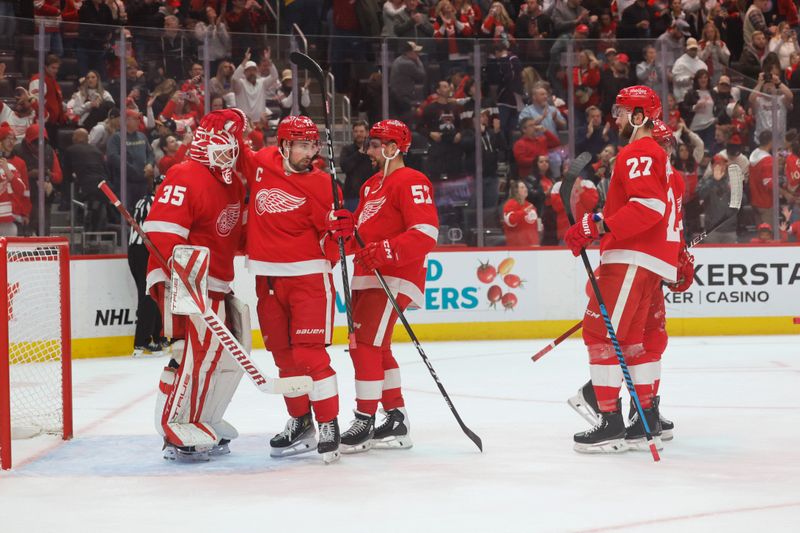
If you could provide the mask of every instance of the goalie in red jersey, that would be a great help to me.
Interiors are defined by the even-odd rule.
[[[365,246],[359,249],[352,238],[347,244],[355,252],[355,271],[352,284],[352,303],[357,345],[350,353],[355,369],[356,404],[355,419],[350,428],[342,434],[342,452],[347,453],[366,451],[372,447],[391,448],[411,448],[410,426],[401,390],[399,367],[391,352],[391,336],[398,317],[374,273],[379,270],[403,311],[410,305],[424,306],[425,261],[428,253],[435,247],[438,236],[438,217],[432,194],[432,185],[425,175],[404,165],[404,157],[411,145],[411,132],[405,124],[396,120],[384,120],[371,127],[367,154],[380,171],[367,180],[361,188],[359,204],[354,216],[347,210],[337,210],[327,224],[332,236],[351,237],[356,226]],[[380,401],[386,414],[385,420],[376,427],[374,418]]]
[[[655,92],[647,86],[633,86],[622,90],[617,96],[614,114],[623,139],[629,140],[616,159],[603,214],[587,214],[567,231],[564,239],[575,255],[594,240],[600,238],[601,265],[598,269],[598,283],[648,423],[659,447],[661,430],[657,406],[654,402],[655,383],[660,375],[660,362],[653,361],[644,346],[644,334],[650,305],[663,280],[676,282],[681,233],[678,202],[669,182],[667,154],[653,137],[654,121],[661,116],[661,104]],[[622,414],[619,393],[623,377],[596,298],[592,293],[584,318],[583,337],[589,353],[591,379],[601,417],[597,426],[574,436],[576,452],[603,453],[624,451],[631,447],[641,448],[645,435],[641,419],[626,428]]]

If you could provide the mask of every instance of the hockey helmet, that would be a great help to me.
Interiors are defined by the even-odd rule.
[[[238,158],[243,133],[246,129],[247,119],[241,110],[233,108],[229,109],[212,111],[202,118],[193,138],[189,152],[190,158],[207,166],[211,169],[221,171],[221,177],[226,184],[231,184],[233,180],[232,171]]]
[[[396,142],[399,152],[404,154],[409,151],[411,143],[411,133],[407,125],[398,120],[390,119],[375,123],[370,130],[369,135],[370,138],[378,139],[383,142]]]
[[[281,145],[284,140],[289,141],[306,141],[319,142],[319,132],[317,127],[311,119],[305,116],[290,116],[284,118],[278,125],[277,134],[278,144]]]
[[[662,114],[662,108],[660,99],[654,90],[649,87],[641,85],[637,85],[624,88],[616,95],[616,102],[612,109],[612,116],[619,116],[620,109],[625,109],[631,114],[638,112],[642,112],[646,119],[653,120],[661,118]]]
[[[653,127],[652,134],[655,141],[665,148],[674,147],[675,139],[672,129],[660,119],[655,119],[653,122]]]

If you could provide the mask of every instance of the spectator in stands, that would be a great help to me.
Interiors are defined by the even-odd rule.
[[[662,67],[658,58],[658,53],[656,49],[653,45],[647,45],[644,49],[644,60],[636,65],[636,75],[639,82],[653,89],[658,94],[662,94],[664,88],[663,84],[664,82],[662,74],[663,72]],[[667,69],[667,78],[671,81],[671,69]]]
[[[107,119],[95,125],[90,132],[88,142],[92,145],[97,147],[102,153],[106,153],[108,140],[113,134],[119,130],[120,124],[120,115],[119,108],[114,107],[109,110]]]
[[[98,123],[106,118],[110,109],[114,104],[114,99],[110,93],[104,89],[98,73],[90,70],[84,77],[79,80],[80,85],[67,104],[67,108],[77,119],[78,125],[88,130]]]
[[[470,19],[471,5],[468,11],[463,11],[459,15],[450,0],[440,0],[436,7],[436,17],[433,25],[434,31],[434,37],[439,43],[438,47],[441,63],[441,71],[444,76],[448,76],[455,70],[465,71],[467,63],[468,55],[471,51],[469,42],[464,38],[472,36],[477,28],[473,28]]]
[[[753,34],[756,32],[761,32],[766,35],[769,32],[764,14],[770,10],[770,0],[754,0],[752,4],[747,10],[744,19],[744,42],[746,46],[753,45]]]
[[[784,21],[779,24],[777,30],[769,41],[768,47],[769,51],[777,54],[779,59],[782,70],[786,70],[789,66],[792,53],[800,52],[800,44],[798,46],[797,33],[789,27],[788,23]]]
[[[277,96],[281,109],[281,119],[292,114],[293,98],[292,92],[293,90],[293,77],[291,69],[284,69],[281,76],[281,84],[277,92]],[[299,114],[304,115],[308,114],[307,109],[310,105],[310,94],[308,89],[311,79],[309,76],[301,87],[299,86],[300,93],[298,99]]]
[[[581,0],[566,0],[557,4],[553,10],[551,16],[553,24],[555,37],[572,32],[578,25],[593,23],[597,21],[598,16],[589,14],[588,10],[581,6]]]
[[[672,67],[677,59],[684,53],[686,37],[690,35],[690,26],[684,19],[676,18],[672,20],[668,29],[656,39],[656,48],[662,55],[662,59],[666,62],[667,66]]]
[[[381,36],[386,37],[393,38],[398,36],[395,30],[395,26],[403,24],[410,20],[410,14],[406,8],[404,0],[386,0],[383,4],[382,13],[383,26]]]
[[[517,167],[517,174],[519,178],[523,179],[530,175],[533,165],[539,155],[547,155],[550,150],[560,146],[560,142],[558,137],[552,134],[549,130],[532,118],[524,118],[521,122],[520,129],[523,135],[513,144],[513,152]]]
[[[603,71],[601,75],[600,83],[598,88],[601,96],[600,102],[600,106],[603,116],[607,118],[611,118],[611,112],[617,95],[621,89],[634,84],[629,67],[630,60],[627,54],[623,53],[619,53],[609,60],[610,64],[610,68]]]
[[[173,119],[176,125],[176,133],[182,135],[186,132],[195,131],[203,114],[203,105],[198,94],[191,84],[185,83],[178,92],[176,91],[159,116],[159,120]]]
[[[48,142],[48,133],[44,130],[44,160],[43,193],[45,198],[44,207],[44,228],[39,227],[39,154],[39,140],[40,130],[38,124],[32,124],[26,131],[24,141],[15,146],[13,153],[25,162],[28,175],[32,206],[30,218],[30,224],[33,231],[40,236],[46,236],[50,234],[52,204],[55,199],[54,186],[62,184],[63,176],[59,160],[56,153]]]
[[[763,32],[757,31],[752,34],[751,43],[746,45],[742,53],[739,64],[739,71],[746,76],[753,78],[757,78],[759,73],[762,72],[762,66],[768,54],[766,37]]]
[[[599,195],[597,209],[602,209],[605,205],[616,153],[616,149],[614,144],[608,144],[603,148],[599,154],[596,162],[591,165],[595,175],[590,178],[595,183]]]
[[[549,85],[545,82],[537,82],[534,86],[532,94],[531,103],[523,108],[518,118],[520,125],[525,118],[532,118],[538,123],[542,125],[553,134],[557,135],[559,129],[565,129],[567,125],[564,115],[551,102],[552,97]]]
[[[229,32],[234,33],[259,34],[264,33],[265,26],[269,19],[265,10],[257,0],[232,0],[232,8],[224,13],[224,20],[227,26]],[[248,39],[234,39],[232,43],[231,57],[235,58],[242,57],[248,47]]]
[[[209,89],[212,98],[216,96],[222,97],[226,104],[233,108],[236,104],[233,81],[232,80],[235,68],[229,61],[221,61],[216,71],[216,76],[209,80]]]
[[[108,173],[103,153],[95,146],[89,143],[89,134],[85,128],[77,128],[73,134],[72,143],[63,153],[63,172],[66,181],[74,182],[76,186],[76,199],[85,204],[85,210],[84,227],[86,231],[101,231],[105,230],[107,219],[107,199],[97,187],[101,181],[108,179]]]
[[[155,127],[150,134],[151,140],[150,144],[154,154],[154,160],[159,161],[165,155],[161,148],[161,141],[170,136],[176,136],[176,132],[177,126],[174,120],[170,119],[162,120],[155,120]]]
[[[724,157],[715,156],[712,161],[712,170],[711,175],[700,180],[697,191],[698,197],[703,203],[704,225],[706,231],[728,217],[731,191],[727,168],[728,162]],[[705,242],[710,244],[731,243],[737,243],[736,224],[736,216],[732,218],[706,237]]]
[[[623,39],[646,39],[651,37],[650,27],[655,18],[655,8],[649,5],[647,0],[637,0],[633,3],[623,9],[620,23],[618,27],[618,38]]]
[[[583,47],[590,31],[588,26],[584,24],[579,24],[572,35],[567,34],[563,34],[557,38],[550,50],[547,72],[547,78],[552,84],[557,80],[566,80],[566,73],[564,68],[567,64],[567,59],[566,55],[569,51],[569,44],[572,43],[573,47],[573,53],[580,51]],[[556,83],[554,86],[557,92],[562,91],[559,96],[565,97],[567,92],[562,89],[567,85],[563,83]]]
[[[522,6],[518,14],[515,32],[515,36],[519,39],[528,39],[540,37],[545,39],[554,37],[555,35],[551,18],[546,14],[538,0],[526,0]]]
[[[715,102],[710,82],[709,72],[703,69],[695,73],[692,84],[692,88],[686,92],[681,107],[681,115],[689,124],[691,130],[701,137],[705,145],[709,146],[713,144],[716,121],[714,113]]]
[[[501,128],[501,123],[498,117],[492,115],[492,109],[488,108],[481,111],[480,122],[481,150],[483,190],[483,207],[489,209],[497,207],[499,200],[498,162],[501,158],[505,159],[507,151],[507,142]],[[465,166],[468,172],[475,167],[476,162],[475,155],[475,138],[474,121],[464,121],[463,123],[461,144],[466,155]]]
[[[772,148],[773,139],[772,132],[767,130],[761,132],[758,136],[758,147],[751,152],[749,159],[750,166],[749,185],[750,199],[754,212],[756,224],[773,221],[773,182],[774,184]]]
[[[492,3],[488,16],[484,20],[480,28],[480,35],[487,37],[491,37],[495,43],[504,43],[507,47],[514,40],[515,24],[505,7],[502,3],[497,1]]]
[[[671,159],[672,164],[684,177],[685,188],[683,196],[684,218],[684,227],[687,238],[702,231],[700,219],[702,209],[697,194],[697,189],[700,177],[702,173],[699,163],[703,158],[705,148],[702,139],[689,129],[682,119],[675,131],[679,144]],[[708,168],[710,178],[711,167]]]
[[[778,75],[772,73],[771,78],[767,78],[764,73],[760,73],[757,84],[754,91],[750,93],[749,100],[751,111],[755,119],[755,139],[760,139],[761,132],[770,131],[777,131],[778,135],[774,140],[781,148],[784,143],[784,136],[787,124],[787,114],[793,104],[793,95],[791,89],[781,82]],[[777,102],[777,123],[773,125],[773,104]],[[773,97],[777,95],[777,100]]]
[[[38,26],[43,23],[48,42],[48,51],[53,54],[60,56],[64,54],[63,42],[60,29],[62,17],[61,16],[61,4],[59,0],[38,0],[33,2],[34,6],[34,24]]]
[[[126,139],[127,162],[126,169],[126,186],[128,209],[132,210],[137,200],[147,191],[148,181],[153,179],[155,162],[152,149],[144,134],[139,131],[141,116],[137,111],[127,110],[125,124],[127,134]],[[120,132],[115,132],[108,140],[106,153],[114,185],[120,190],[122,186],[121,163],[121,143]]]
[[[599,105],[600,101],[600,95],[599,88],[601,77],[600,64],[592,51],[589,48],[581,50],[578,54],[578,65],[574,67],[571,74],[574,87],[575,103],[576,111],[580,112],[591,106]],[[584,117],[579,116],[579,123]]]
[[[411,40],[400,43],[400,55],[393,61],[390,73],[389,87],[390,93],[390,115],[396,117],[406,123],[410,122],[412,111],[419,103],[421,96],[417,91],[416,86],[426,84],[426,72],[418,54],[424,49]]]
[[[429,39],[433,37],[433,26],[427,12],[427,6],[419,0],[406,0],[405,5],[405,13],[403,19],[398,22],[394,25],[394,33],[399,38],[415,41],[419,39]]]
[[[712,96],[714,100],[714,114],[719,124],[727,124],[731,122],[731,119],[727,112],[727,105],[738,102],[741,96],[739,88],[732,88],[729,76],[724,75],[720,76],[717,84],[712,91]]]
[[[183,73],[187,71],[189,66],[196,56],[196,47],[194,41],[186,31],[182,30],[178,17],[171,15],[164,17],[164,30],[160,37],[160,66],[163,67],[163,72],[166,77],[177,80],[181,79]]]
[[[586,126],[579,129],[576,142],[576,149],[578,153],[589,152],[595,161],[601,150],[610,142],[610,122],[603,123],[603,115],[600,109],[596,106],[590,106],[585,110],[586,120]]]
[[[592,30],[596,35],[597,39],[596,48],[599,57],[604,54],[607,50],[612,49],[616,53],[617,39],[616,41],[617,29],[617,20],[613,17],[608,9],[604,9],[599,16],[598,22],[592,26]]]
[[[0,99],[0,122],[8,123],[14,133],[15,137],[18,142],[23,140],[28,127],[35,122],[37,118],[36,111],[36,99],[32,97],[24,87],[17,87],[15,90],[15,102],[13,106],[3,102]]]
[[[31,204],[29,180],[25,161],[15,154],[14,151],[17,141],[13,130],[8,123],[3,122],[0,126],[0,160],[5,160],[16,169],[24,187],[21,189],[14,189],[12,182],[12,190],[14,193],[12,197],[12,208],[13,220],[16,226],[14,235],[23,234],[28,225],[31,208]]]
[[[99,73],[102,79],[106,77],[106,57],[111,48],[112,32],[114,21],[112,12],[108,5],[102,0],[84,0],[78,12],[79,22],[79,32],[77,52],[78,70],[82,73],[93,70]]]
[[[458,106],[452,100],[453,90],[449,80],[440,80],[437,85],[435,100],[425,106],[420,124],[421,133],[427,135],[430,145],[428,153],[428,177],[433,181],[460,175],[462,171],[462,151],[460,146],[461,138]]]
[[[345,175],[343,189],[344,207],[354,212],[358,204],[360,189],[364,182],[376,172],[367,153],[368,143],[368,123],[358,120],[352,125],[352,133],[353,143],[343,147],[340,153],[340,165]]]
[[[206,51],[204,42],[208,41],[208,58],[210,62],[210,71],[215,72],[222,61],[231,56],[231,40],[225,20],[221,17],[219,17],[214,7],[209,5],[205,9],[205,13],[208,23],[201,21],[197,23],[194,29],[194,34],[198,44],[198,58],[204,59]]]
[[[708,21],[703,29],[702,38],[699,43],[700,50],[698,56],[702,60],[706,62],[707,68],[711,76],[713,84],[716,84],[725,73],[730,61],[731,54],[725,42],[721,39],[721,35],[719,30],[713,22]]]
[[[499,112],[501,131],[508,141],[517,124],[518,110],[521,106],[523,93],[522,72],[522,67],[519,59],[515,53],[509,51],[509,46],[506,41],[500,40],[494,42],[494,57],[489,59],[489,63],[495,68],[489,68],[485,81],[490,85],[496,85],[498,89],[496,101]]]
[[[266,102],[268,91],[279,83],[276,69],[273,76],[258,78],[258,66],[255,62],[250,60],[250,49],[246,50],[241,64],[234,71],[231,81],[235,98],[236,107],[240,108],[247,116],[249,120],[254,122],[259,120],[264,112],[272,113],[266,106]]]
[[[51,143],[53,146],[57,147],[54,136],[57,136],[58,127],[64,123],[65,119],[65,111],[63,97],[60,86],[57,81],[58,72],[61,64],[60,57],[50,54],[46,57],[45,64],[45,89],[44,93],[45,111],[46,120],[45,127],[51,139],[54,139]],[[32,97],[38,98],[40,85],[39,74],[37,73],[32,76],[28,91]]]
[[[10,146],[13,151],[14,134],[8,123],[2,123],[0,127],[0,174],[0,236],[18,236],[17,220],[22,221],[26,215],[21,213],[20,206],[27,200],[27,208],[29,213],[30,205],[27,174],[25,164],[22,160],[12,154],[10,150],[5,149]]]
[[[676,99],[679,103],[682,102],[686,93],[692,86],[695,74],[701,70],[705,70],[706,66],[705,62],[698,58],[699,46],[695,38],[689,38],[686,42],[686,52],[678,58],[672,68],[673,84],[673,92]]]
[[[528,194],[527,199],[536,209],[539,214],[545,219],[545,212],[549,207],[549,196],[553,183],[552,173],[550,171],[550,163],[549,159],[545,154],[536,159],[529,175],[523,180],[528,188]]]
[[[503,227],[507,246],[539,246],[539,218],[535,207],[527,201],[528,189],[523,180],[512,180],[510,188],[509,198],[503,209]]]
[[[15,6],[17,2],[14,0],[0,0],[0,44],[4,49],[13,48],[13,40],[16,30]]]
[[[171,167],[181,162],[186,158],[186,154],[191,145],[194,134],[188,131],[184,133],[182,142],[179,142],[173,135],[159,138],[159,147],[164,155],[158,160],[157,165],[160,174],[164,176]]]

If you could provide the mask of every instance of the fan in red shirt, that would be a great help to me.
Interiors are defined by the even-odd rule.
[[[520,124],[520,129],[523,135],[514,143],[513,150],[514,157],[517,164],[518,176],[523,179],[530,175],[534,164],[538,156],[543,155],[547,155],[550,149],[560,147],[560,139],[532,118],[524,118]]]
[[[340,436],[338,421],[339,404],[337,378],[326,349],[332,338],[335,296],[331,266],[339,257],[336,243],[327,237],[326,221],[333,204],[331,177],[313,166],[312,162],[319,152],[319,133],[316,125],[306,116],[288,116],[280,122],[277,133],[278,144],[253,153],[246,148],[240,169],[246,177],[250,193],[247,230],[246,263],[249,270],[256,275],[257,313],[266,348],[271,352],[281,377],[308,375],[313,379],[313,389],[308,395],[286,394],[285,401],[290,418],[284,430],[270,439],[271,457],[285,457],[311,451],[315,447],[325,463],[338,460]],[[312,408],[319,427],[318,442],[312,419]]]
[[[772,131],[763,131],[758,135],[759,146],[751,152],[749,160],[750,164],[749,178],[750,200],[755,212],[757,223],[768,223],[772,222],[773,202],[773,180]]]
[[[670,182],[666,154],[653,137],[654,121],[661,116],[661,104],[657,94],[647,86],[634,86],[623,89],[617,96],[614,112],[622,139],[629,139],[629,144],[621,149],[616,159],[603,214],[586,214],[566,231],[565,240],[576,256],[596,238],[601,238],[601,263],[598,269],[598,283],[608,305],[607,309],[653,435],[659,438],[661,431],[657,407],[654,402],[654,383],[659,377],[658,364],[650,359],[644,346],[646,321],[653,296],[663,280],[673,283],[677,280],[681,234],[678,199]],[[624,451],[630,446],[638,448],[645,438],[643,424],[639,419],[626,429],[622,414],[619,392],[623,377],[596,298],[592,293],[584,319],[583,337],[589,353],[590,373],[601,417],[599,424],[589,431],[575,434],[575,450],[586,453],[607,453]]]
[[[539,233],[540,219],[534,206],[527,201],[528,189],[523,180],[512,182],[510,196],[503,209],[503,227],[507,246],[539,246]]]
[[[405,124],[396,120],[384,120],[371,127],[367,154],[380,171],[362,185],[359,204],[354,215],[343,209],[336,211],[328,226],[333,236],[349,237],[353,234],[355,225],[366,246],[356,249],[353,238],[348,242],[355,251],[352,304],[357,346],[350,353],[355,368],[356,388],[356,407],[354,423],[342,436],[343,451],[347,453],[366,451],[372,447],[389,448],[411,448],[410,427],[401,388],[399,368],[391,350],[391,335],[398,317],[374,273],[379,270],[402,310],[413,304],[418,307],[424,307],[425,264],[427,255],[434,247],[438,238],[438,217],[432,195],[434,187],[424,174],[405,166],[404,158],[411,145],[411,132]],[[379,401],[386,413],[385,421],[376,427],[375,416]]]

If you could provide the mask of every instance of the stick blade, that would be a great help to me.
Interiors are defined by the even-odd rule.
[[[559,193],[567,215],[570,225],[575,223],[572,206],[572,193],[575,181],[586,166],[590,163],[592,156],[587,152],[583,152],[576,157],[571,163],[561,182]]]
[[[731,195],[729,204],[729,208],[736,209],[738,210],[741,206],[743,194],[743,181],[744,183],[743,173],[739,165],[735,164],[728,165],[728,173],[731,191]]]
[[[322,69],[318,63],[308,55],[298,51],[291,52],[289,57],[290,61],[298,67],[306,70],[313,71],[318,77],[322,77]]]

